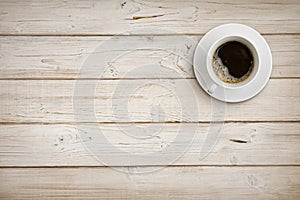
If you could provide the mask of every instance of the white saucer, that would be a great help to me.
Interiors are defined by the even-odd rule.
[[[228,102],[241,102],[249,99],[253,97],[259,93],[266,85],[270,77],[272,69],[272,57],[270,49],[267,43],[263,37],[255,30],[245,25],[239,24],[225,24],[214,28],[205,34],[205,35],[198,44],[194,56],[194,71],[197,79],[202,88],[210,95],[215,98],[221,101]],[[215,88],[216,83],[211,77],[208,72],[206,65],[207,60],[208,52],[211,46],[220,38],[229,36],[239,36],[251,40],[251,41],[257,52],[260,56],[260,68],[253,80],[243,87],[229,88],[224,85],[219,85]],[[213,93],[209,91],[212,86],[214,91]]]

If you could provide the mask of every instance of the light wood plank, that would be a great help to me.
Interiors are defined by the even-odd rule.
[[[171,0],[163,1],[152,0],[142,1],[138,0],[114,1],[98,1],[94,0],[84,1],[65,1],[55,0],[50,2],[45,0],[32,0],[20,1],[2,0],[0,4],[0,34],[118,34],[128,30],[134,33],[141,33],[137,29],[143,30],[142,33],[165,33],[160,29],[169,29],[171,32],[201,34],[218,25],[231,22],[243,23],[251,26],[263,33],[299,33],[299,28],[300,12],[299,1],[295,0],[282,1],[276,0],[269,2],[256,0],[251,2],[243,0],[233,1],[199,1],[195,0],[183,1],[175,1]]]
[[[125,36],[121,37],[0,37],[0,79],[7,79],[21,78],[35,79],[73,79],[77,78],[79,71],[82,66],[86,66],[85,61],[95,51],[100,59],[90,71],[89,78],[100,78],[96,75],[101,69],[100,62],[103,58],[113,54],[115,51],[119,51],[119,57],[109,61],[108,63],[103,63],[103,78],[150,78],[195,78],[192,65],[194,51],[197,44],[201,37],[197,36]],[[265,37],[270,46],[273,56],[273,68],[272,77],[276,78],[293,77],[300,77],[300,63],[297,61],[300,56],[300,35],[266,35]],[[153,64],[159,66],[156,68],[146,66],[142,68],[140,73],[128,73],[138,67]]]
[[[138,172],[142,169],[136,167],[125,169],[129,173],[123,173],[107,168],[72,168],[67,169],[63,168],[45,169],[41,168],[35,169],[0,169],[0,194],[3,199],[231,199],[251,199],[255,198],[264,199],[297,199],[300,194],[300,167],[245,167],[241,168],[223,167],[191,167],[187,168],[177,167],[171,167],[155,172],[140,174],[134,174],[131,172]]]
[[[50,122],[75,122],[74,113],[82,118],[76,118],[78,122],[173,122],[208,122],[212,120],[222,120],[224,115],[224,121],[299,121],[300,117],[300,79],[271,79],[267,86],[258,96],[245,102],[236,104],[225,104],[211,99],[201,88],[195,79],[182,79],[172,80],[168,79],[160,80],[141,80],[103,80],[99,81],[83,80],[78,81],[68,80],[64,81],[46,80],[30,80],[24,81],[4,80],[0,81],[1,90],[0,103],[1,114],[0,119],[1,122],[41,122],[45,123]],[[74,96],[75,83],[83,88],[78,95]],[[95,85],[97,85],[94,96],[85,92],[90,90]],[[92,118],[94,113],[97,119]],[[76,110],[72,107],[76,105]],[[218,116],[218,118],[213,118],[213,116]],[[212,111],[216,108],[215,112]]]
[[[112,146],[107,146],[106,142],[98,141],[93,141],[102,147],[102,154],[117,156],[118,160],[114,166],[151,166],[159,164],[154,160],[149,159],[145,161],[137,159],[131,161],[130,158],[137,154],[143,153],[146,156],[152,153],[157,153],[161,161],[165,156],[174,158],[173,163],[160,162],[161,165],[165,164],[176,165],[233,165],[300,165],[300,159],[299,155],[300,149],[300,123],[227,123],[222,126],[221,132],[215,146],[205,159],[201,154],[204,141],[206,140],[210,124],[190,124],[182,130],[180,130],[181,124],[156,124],[151,126],[150,130],[151,136],[141,131],[136,133],[133,131],[129,133],[123,132],[128,128],[129,124],[114,124],[88,125],[89,129],[99,132],[100,130]],[[86,149],[78,132],[79,126],[66,124],[54,125],[4,125],[0,126],[0,166],[98,166],[109,165],[112,164],[100,158],[100,162],[94,158],[92,153]],[[165,150],[170,146],[184,147],[185,153],[181,152],[173,151],[165,153],[160,151]],[[121,153],[113,153],[113,147],[119,149]],[[177,135],[182,135],[182,140],[174,140]],[[193,141],[187,142],[191,137],[195,137]],[[182,156],[176,160],[180,155]]]

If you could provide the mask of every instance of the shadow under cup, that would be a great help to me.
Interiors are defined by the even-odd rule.
[[[228,36],[223,38],[222,38],[215,42],[210,48],[208,52],[207,60],[207,64],[206,64],[209,76],[214,80],[214,82],[220,86],[231,89],[239,88],[243,87],[247,85],[254,80],[259,70],[259,57],[257,51],[254,46],[248,39],[238,36]],[[216,73],[214,72],[213,67],[214,57],[219,47],[228,42],[238,42],[245,45],[250,51],[253,57],[253,63],[251,70],[245,79],[239,82],[233,83],[229,83],[224,81],[220,79]]]

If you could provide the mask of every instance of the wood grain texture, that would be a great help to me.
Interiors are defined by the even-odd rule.
[[[299,0],[246,1],[242,0],[217,1],[193,0],[119,0],[113,1],[49,0],[0,0],[0,178],[0,199],[198,199],[298,199],[300,195],[300,73],[300,5]],[[263,35],[270,46],[273,57],[273,69],[271,79],[266,88],[256,97],[243,103],[218,105],[225,105],[224,123],[218,140],[208,156],[201,158],[200,151],[207,138],[215,102],[200,88],[195,79],[191,63],[195,47],[205,32],[223,23],[241,23],[253,27]],[[105,160],[97,160],[81,141],[94,142],[103,149],[103,155],[118,157],[113,168],[105,167]],[[102,140],[91,136],[90,130],[82,137],[79,133],[82,124],[96,132],[101,130],[106,139],[115,147],[129,154],[122,154],[114,150]],[[163,151],[171,146],[182,147],[195,130],[195,137],[184,153],[175,150],[167,153]],[[135,154],[143,155],[159,151],[157,159],[132,160]],[[81,66],[92,65],[83,80],[76,81]],[[166,158],[182,155],[166,167],[163,163]],[[77,82],[83,90],[74,99],[74,90]],[[89,118],[90,108],[94,104],[96,120]],[[98,62],[86,62],[90,55],[98,55]],[[94,96],[86,93],[97,83]],[[74,112],[83,112],[83,118],[75,118]],[[222,106],[214,113],[220,116],[224,110]],[[132,125],[140,128],[130,132]],[[173,139],[179,134],[182,140]],[[76,103],[83,103],[78,108]]]
[[[299,33],[300,12],[299,1],[295,0],[281,1],[277,0],[270,2],[267,1],[263,2],[256,0],[251,2],[243,0],[233,1],[199,1],[195,0],[183,1],[175,1],[171,0],[163,1],[152,0],[142,1],[138,0],[114,1],[97,1],[93,0],[85,1],[63,1],[57,0],[49,2],[45,0],[41,1],[34,0],[18,1],[5,0],[0,2],[0,34],[62,34],[66,35],[71,34],[118,34],[128,30],[132,33],[140,33],[142,28],[142,33],[152,34],[156,34],[160,32],[165,33],[160,29],[167,29],[174,33],[202,34],[206,32],[210,29],[218,25],[230,22],[242,23],[253,27],[262,33]]]
[[[67,169],[63,168],[17,169],[0,169],[0,175],[1,181],[0,194],[3,199],[39,199],[43,198],[48,199],[231,199],[250,199],[254,198],[265,199],[297,199],[300,194],[299,190],[300,184],[300,167],[229,167],[170,167],[152,173],[134,174],[139,172],[140,168],[136,167],[122,169],[128,172],[123,173],[107,168],[75,168]]]
[[[33,80],[27,81],[4,80],[0,81],[1,90],[0,103],[1,115],[0,122],[28,123],[33,122],[47,123],[66,122],[75,122],[74,114],[77,122],[200,122],[208,122],[212,120],[239,121],[299,121],[300,107],[300,79],[271,79],[265,89],[256,97],[248,101],[237,104],[225,104],[211,99],[200,87],[195,79],[181,79],[173,80],[169,79],[159,80],[103,80],[99,81],[83,80],[77,81],[69,80],[65,81],[45,80]],[[93,84],[97,86],[94,94],[86,94],[86,91],[93,87]],[[75,84],[79,85],[82,89],[77,96],[74,92]],[[96,119],[92,119],[91,113],[95,113]],[[212,118],[217,115],[219,118]]]
[[[150,128],[152,135],[151,137],[142,131],[137,133],[132,132],[128,133],[124,132],[130,124],[107,124],[95,125],[89,124],[89,130],[100,131],[112,145],[105,147],[105,142],[100,141],[96,144],[104,146],[103,150],[103,154],[113,154],[110,148],[114,147],[120,149],[124,154],[117,154],[118,160],[115,166],[153,166],[158,164],[150,159],[145,162],[137,159],[132,162],[125,162],[130,159],[128,158],[140,153],[147,154],[162,152],[157,156],[162,159],[166,156],[174,158],[174,162],[169,165],[230,165],[234,166],[239,165],[298,165],[300,162],[300,123],[227,123],[223,125],[219,138],[216,142],[215,146],[207,157],[203,158],[200,153],[209,130],[210,124],[190,124],[180,132],[181,123],[169,124],[156,124]],[[94,158],[92,153],[86,149],[78,132],[79,127],[75,125],[60,124],[48,125],[4,125],[0,126],[0,166],[102,166],[110,163],[100,159],[100,162]],[[186,153],[174,151],[166,153],[160,151],[171,146],[185,146]],[[179,141],[174,139],[178,134],[182,135],[183,139]],[[190,143],[186,142],[190,136],[195,139]],[[155,131],[160,127],[159,131]],[[180,155],[179,159],[175,160]]]
[[[86,66],[85,62],[91,55],[96,54],[99,60],[89,72],[88,78],[100,78],[95,74],[103,67],[103,73],[101,77],[108,79],[131,78],[195,78],[192,65],[193,61],[193,56],[195,48],[201,38],[201,36],[119,36],[117,37],[0,37],[0,79],[76,79],[82,66]],[[300,56],[300,35],[264,35],[270,46],[273,57],[273,65],[272,78],[300,77],[300,66],[298,59]],[[120,53],[117,57],[101,66],[101,60],[115,53],[116,50]],[[158,65],[155,69],[150,66],[143,67],[141,73],[128,73],[137,68],[148,64]]]

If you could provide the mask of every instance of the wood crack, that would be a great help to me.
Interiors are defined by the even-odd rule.
[[[239,143],[247,143],[249,142],[245,140],[235,139],[231,139],[228,141]]]
[[[127,20],[137,20],[147,18],[155,18],[164,16],[164,14],[159,14],[157,15],[142,16],[134,16],[131,18]]]

